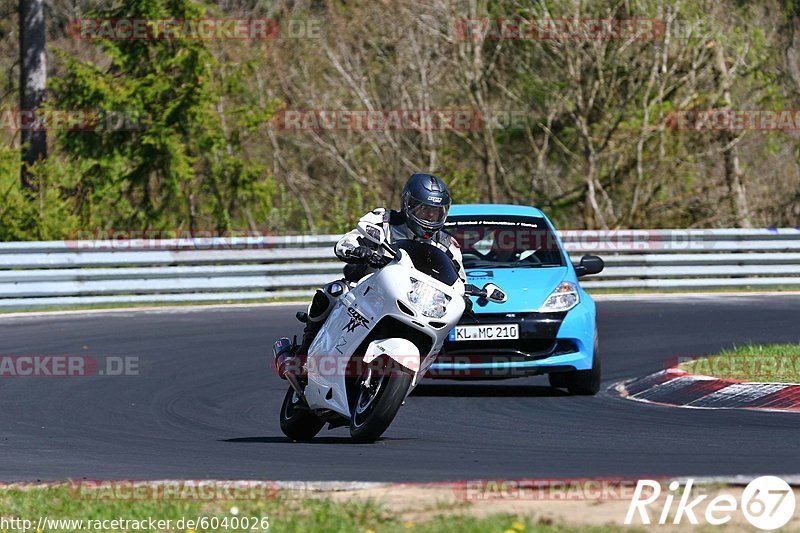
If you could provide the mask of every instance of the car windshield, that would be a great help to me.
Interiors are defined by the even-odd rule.
[[[405,251],[408,255],[417,270],[446,284],[452,286],[458,279],[458,273],[452,261],[448,255],[440,249],[433,245],[418,241],[406,240],[400,240],[394,243],[396,247]]]
[[[446,230],[455,237],[461,246],[465,268],[488,268],[546,267],[563,266],[564,261],[557,239],[544,219],[540,217],[498,216],[487,216],[483,217],[452,217],[447,220]]]

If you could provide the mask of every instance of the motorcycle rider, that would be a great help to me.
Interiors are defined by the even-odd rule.
[[[456,240],[443,229],[451,203],[451,198],[445,183],[433,174],[417,172],[409,177],[402,193],[402,209],[398,211],[378,208],[363,216],[360,220],[382,228],[385,239],[389,243],[405,239],[422,241],[436,246],[448,254],[456,267],[462,281],[466,281],[460,248]],[[309,348],[330,313],[335,300],[344,290],[342,284],[358,279],[380,267],[386,252],[379,250],[356,229],[342,236],[334,248],[336,256],[348,264],[345,268],[346,279],[332,282],[317,290],[305,314],[299,313],[297,318],[306,323],[302,342],[293,352],[293,358],[277,362],[279,376],[285,379],[285,369],[290,368],[300,371],[305,363]]]

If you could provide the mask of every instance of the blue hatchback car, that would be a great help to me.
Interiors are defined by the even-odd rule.
[[[601,379],[601,369],[594,300],[579,286],[578,277],[603,271],[603,261],[597,256],[584,256],[578,265],[572,264],[552,224],[542,211],[533,207],[513,205],[477,204],[452,206],[445,229],[461,244],[468,282],[480,286],[492,282],[508,294],[507,302],[501,304],[475,300],[472,314],[466,313],[445,343],[441,353],[429,371],[429,377],[452,379],[499,379],[548,373],[551,386],[567,389],[571,394],[592,395],[598,392]]]

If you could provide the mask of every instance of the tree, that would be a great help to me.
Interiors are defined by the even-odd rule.
[[[61,53],[65,74],[52,82],[54,100],[67,109],[94,109],[101,118],[121,113],[131,125],[118,129],[102,119],[93,131],[60,131],[59,143],[72,160],[81,162],[85,169],[72,195],[86,225],[104,224],[108,227],[229,230],[241,226],[243,218],[250,227],[260,222],[249,210],[269,202],[271,180],[260,165],[247,158],[241,147],[249,129],[245,121],[267,122],[275,106],[274,101],[248,105],[238,111],[229,101],[246,93],[243,79],[253,74],[247,64],[229,65],[216,59],[209,44],[201,39],[153,39],[97,40],[96,44],[110,61],[105,67]],[[191,0],[124,0],[109,10],[97,14],[105,19],[136,18],[155,20],[167,18],[198,19],[205,17],[205,7]]]
[[[44,0],[19,0],[19,34],[20,66],[20,111],[37,113],[45,97],[47,74],[46,70]],[[33,190],[34,184],[29,167],[47,155],[46,132],[45,128],[23,128],[21,132],[22,155],[21,180],[23,187]]]

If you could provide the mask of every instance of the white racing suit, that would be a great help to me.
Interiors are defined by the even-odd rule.
[[[463,267],[460,247],[454,238],[448,233],[442,230],[438,232],[430,239],[421,239],[414,234],[405,223],[405,215],[401,212],[387,210],[383,208],[378,208],[360,218],[360,223],[365,222],[382,228],[385,239],[390,244],[399,240],[422,240],[436,246],[447,253],[457,266],[461,280],[466,282],[466,277]],[[335,254],[342,260],[349,263],[354,262],[355,258],[350,255],[353,250],[360,246],[372,246],[370,242],[364,238],[357,228],[342,236],[334,248]],[[367,273],[373,271],[368,269]]]
[[[378,252],[377,247],[362,235],[358,229],[354,229],[343,236],[334,247],[335,253],[342,261],[353,264],[345,267],[346,279],[334,281],[317,290],[308,310],[303,342],[295,353],[306,356],[308,348],[332,309],[334,299],[342,293],[342,283],[352,282],[376,270],[362,264],[355,265],[361,260],[351,255],[358,246],[368,246]],[[452,259],[462,281],[466,282],[466,276],[463,265],[460,247],[454,238],[443,230],[438,231],[431,239],[422,239],[413,234],[405,222],[405,216],[402,212],[378,208],[363,216],[360,220],[382,228],[386,242],[391,243],[401,240],[420,240],[436,246],[447,253]]]

